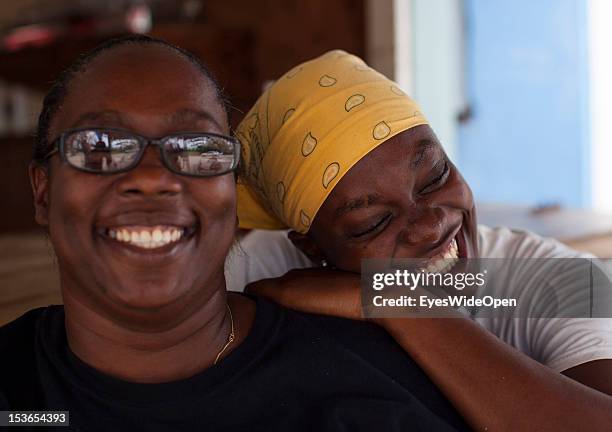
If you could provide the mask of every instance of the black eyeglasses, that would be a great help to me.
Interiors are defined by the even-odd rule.
[[[121,129],[103,128],[83,128],[64,131],[52,144],[55,148],[46,155],[45,160],[58,151],[62,160],[77,170],[100,174],[114,174],[129,171],[138,165],[148,145],[158,146],[164,166],[174,173],[187,176],[208,177],[221,175],[233,171],[237,168],[240,156],[240,142],[234,138],[211,133],[180,133],[157,139],[150,139]]]

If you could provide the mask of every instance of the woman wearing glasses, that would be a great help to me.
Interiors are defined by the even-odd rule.
[[[298,310],[362,319],[359,277],[363,258],[423,259],[428,272],[444,273],[459,258],[492,258],[509,260],[527,258],[571,258],[579,255],[556,242],[525,233],[477,226],[471,190],[449,159],[416,104],[391,81],[370,68],[360,59],[341,51],[333,51],[293,68],[267,89],[237,129],[243,146],[243,164],[239,181],[238,216],[243,228],[290,229],[288,239],[286,231],[257,231],[247,236],[241,244],[246,256],[243,273],[232,276],[245,282],[281,276],[292,268],[319,267],[314,269],[290,272],[280,278],[260,281],[250,289]],[[475,319],[445,309],[458,319],[376,319],[429,374],[475,430],[610,430],[612,420],[612,319],[510,319],[502,317]],[[573,300],[572,272],[565,271],[546,275],[549,285],[535,285],[532,279],[521,279],[513,287],[532,306],[538,303],[536,294],[558,289],[564,301]]]
[[[193,56],[162,41],[136,36],[109,42],[84,57],[59,78],[45,98],[30,175],[34,193],[36,220],[45,228],[57,257],[64,305],[36,309],[0,329],[0,411],[37,410],[56,411],[35,417],[3,412],[2,424],[68,422],[73,430],[93,431],[296,430],[464,430],[465,424],[429,379],[381,329],[369,324],[292,312],[258,298],[225,292],[224,262],[236,229],[236,201],[234,171],[238,162],[239,143],[228,136],[228,118],[222,95],[205,67]]]

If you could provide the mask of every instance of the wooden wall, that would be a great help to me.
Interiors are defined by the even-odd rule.
[[[361,56],[365,55],[364,0],[260,0],[256,1],[236,0],[207,0],[198,18],[190,22],[156,22],[151,34],[165,39],[195,53],[207,63],[217,76],[237,109],[231,122],[235,125],[259,95],[264,82],[275,79],[296,64],[321,54],[331,49],[340,48]],[[30,155],[32,142],[31,136],[22,137],[0,138],[0,196],[7,198],[0,214],[0,233],[15,232],[34,228],[30,191],[26,170]],[[0,79],[8,82],[19,83],[44,92],[60,71],[80,54],[99,43],[100,39],[83,39],[63,40],[52,46],[26,50],[9,54],[0,53]]]

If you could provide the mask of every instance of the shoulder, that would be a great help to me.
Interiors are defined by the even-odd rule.
[[[593,282],[592,275],[599,274],[605,287],[609,285],[608,275],[596,260],[583,260],[592,256],[576,251],[553,239],[542,237],[530,232],[505,228],[493,228],[478,226],[480,254],[481,258],[506,258],[515,263],[512,268],[516,270],[508,279],[507,283],[514,296],[524,301],[530,311],[543,310],[542,315],[550,318],[512,319],[477,319],[478,322],[501,339],[536,360],[558,371],[564,370],[589,361],[612,358],[612,319],[596,318],[579,318],[583,313],[580,308],[586,300],[579,294],[585,292],[581,287]],[[602,273],[592,273],[596,267]],[[603,308],[605,303],[595,302]],[[567,318],[551,318],[555,316],[562,316]]]
[[[411,416],[439,417],[451,425],[462,424],[456,413],[422,370],[383,329],[371,323],[299,312],[282,307],[256,296],[257,310],[254,325],[247,339],[224,361],[225,366],[239,358],[246,359],[248,368],[237,374],[258,387],[267,389],[262,398],[272,395],[271,403],[299,399],[302,412],[308,414],[303,418],[312,421],[306,429],[318,430],[323,419],[337,418],[340,426],[329,429],[338,429],[350,419],[353,426],[363,412],[366,419],[379,419],[384,430],[389,420],[396,425],[410,424]],[[247,389],[248,383],[241,386]]]
[[[276,370],[293,369],[305,361],[311,367],[317,366],[326,368],[331,364],[344,364],[346,370],[357,367],[357,364],[373,366],[377,369],[392,370],[397,364],[405,366],[407,355],[382,328],[371,323],[340,318],[306,313],[286,308],[256,295],[257,311],[253,327],[244,344],[250,352],[257,353],[268,367],[274,366]]]
[[[0,352],[2,352],[2,356],[0,356],[0,376],[4,377],[5,374],[12,374],[26,362],[31,361],[35,355],[35,345],[37,326],[40,318],[44,313],[47,308],[38,308],[27,312],[19,318],[7,324],[0,328]]]
[[[308,351],[298,363],[302,362],[302,371],[312,366],[319,371],[312,374],[312,381],[321,384],[327,386],[326,392],[340,392],[342,400],[355,399],[355,394],[368,394],[368,399],[360,399],[358,405],[365,409],[372,409],[374,401],[401,401],[392,409],[396,422],[408,408],[406,402],[415,399],[433,413],[451,424],[458,425],[462,422],[446,399],[423,370],[405,350],[381,327],[369,322],[351,320],[335,317],[296,313],[292,319],[302,321],[303,328],[310,328],[305,333],[310,334],[309,341],[304,341],[303,345]],[[386,402],[382,402],[377,408],[384,409]],[[291,367],[295,371],[295,363]]]
[[[35,336],[37,323],[40,317],[46,308],[38,308],[29,311],[15,320],[1,327],[0,328],[0,351],[4,353],[11,353],[27,345],[33,344]],[[2,356],[2,360],[6,360],[6,356]]]
[[[242,294],[254,298],[257,304],[257,312],[255,324],[252,332],[258,336],[264,328],[266,341],[295,346],[299,346],[299,351],[321,352],[332,355],[337,355],[351,351],[363,351],[366,356],[371,352],[373,346],[382,346],[381,350],[405,354],[383,328],[369,322],[352,320],[331,316],[312,314],[289,309],[272,302],[262,297]]]
[[[347,366],[355,362],[370,369],[384,371],[393,374],[401,381],[401,375],[408,371],[409,375],[420,369],[407,354],[386,331],[376,324],[364,321],[351,320],[337,317],[303,313],[290,310],[286,310],[287,320],[293,324],[288,325],[296,330],[296,334],[311,340],[309,344],[314,353],[318,352],[332,361],[339,361]]]
[[[504,227],[499,227],[493,228],[479,224],[478,229],[479,257],[483,258],[590,258],[591,256],[574,250],[554,239],[542,237],[532,232]]]
[[[32,310],[15,320],[0,328],[0,374],[0,405],[25,406],[22,402],[31,399],[32,395],[26,396],[27,392],[34,393],[38,388],[36,375],[37,365],[37,355],[36,342],[41,320],[47,310],[61,309],[57,307],[46,307]]]

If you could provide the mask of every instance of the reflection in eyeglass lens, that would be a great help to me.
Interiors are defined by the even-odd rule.
[[[67,137],[65,141],[65,152],[69,163],[75,166],[88,169],[88,170],[105,172],[119,170],[129,166],[137,156],[139,151],[140,145],[137,139],[107,132],[93,131],[79,131]]]
[[[68,163],[75,167],[94,172],[112,172],[126,169],[133,165],[140,154],[144,141],[128,132],[92,129],[75,131],[64,137],[64,153]],[[167,137],[161,141],[163,157],[167,164],[174,170],[181,173],[206,176],[224,173],[232,170],[236,162],[236,150],[234,142],[227,138],[210,135],[199,135],[187,134]]]
[[[228,171],[233,167],[234,161],[234,148],[233,143],[221,138],[207,136],[195,137],[169,137],[165,145],[167,161],[177,169],[182,172],[194,174],[210,175],[222,172]]]

